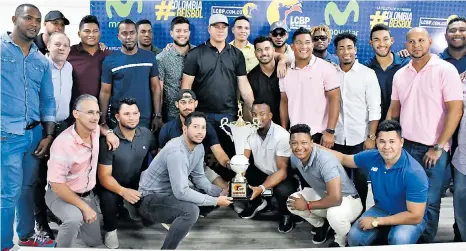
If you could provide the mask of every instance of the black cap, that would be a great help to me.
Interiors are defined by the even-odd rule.
[[[178,101],[184,98],[191,98],[195,100],[196,100],[196,96],[194,92],[192,90],[188,89],[182,89],[179,94],[177,101],[178,99]]]
[[[46,16],[45,17],[45,22],[52,21],[59,19],[61,19],[63,20],[65,25],[69,25],[70,23],[68,19],[66,18],[65,17],[61,12],[57,10],[53,10],[53,11],[48,12]]]

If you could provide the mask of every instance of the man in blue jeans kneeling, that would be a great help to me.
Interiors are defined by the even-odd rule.
[[[355,168],[364,168],[368,170],[372,186],[375,205],[363,214],[352,226],[347,238],[349,246],[366,246],[371,244],[383,233],[388,232],[388,244],[392,245],[409,244],[415,244],[425,229],[427,217],[426,206],[429,185],[427,176],[423,168],[403,147],[404,140],[401,136],[401,126],[397,121],[387,120],[379,124],[377,132],[377,150],[364,151],[355,155],[346,155],[331,150],[344,166]]]

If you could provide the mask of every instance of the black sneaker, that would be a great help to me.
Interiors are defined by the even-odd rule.
[[[297,215],[292,215],[292,220],[293,220],[295,224],[301,224],[305,222],[305,220],[301,217]]]
[[[330,243],[328,247],[341,247],[339,244],[334,241]]]
[[[200,206],[199,209],[200,209],[199,216],[201,217],[205,217],[213,211],[218,208],[220,207],[218,206]]]
[[[55,237],[53,232],[50,228],[48,224],[49,223],[44,224],[37,222],[35,224],[35,230],[45,236],[53,240],[55,240]]]
[[[278,231],[282,233],[287,233],[292,231],[295,227],[295,223],[293,220],[291,215],[282,215],[281,218],[278,228]]]
[[[325,222],[323,226],[318,228],[314,228],[315,234],[312,241],[315,244],[321,244],[325,242],[326,242],[329,230],[331,229],[327,220],[325,220]]]
[[[262,198],[261,203],[250,203],[247,208],[242,211],[239,215],[241,218],[245,219],[249,219],[253,218],[256,214],[257,213],[263,210],[267,205],[267,201],[263,199]]]

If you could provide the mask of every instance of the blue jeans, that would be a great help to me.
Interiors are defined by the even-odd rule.
[[[4,132],[1,132],[1,200],[0,204],[1,210],[1,249],[13,247],[13,237],[14,235],[13,228],[16,211],[17,226],[16,230],[20,239],[28,238],[34,234],[34,190],[37,179],[39,166],[39,160],[33,154],[42,138],[42,126],[38,125],[33,130],[26,130],[24,135],[17,135]]]
[[[456,222],[463,241],[466,241],[466,176],[460,172],[452,166],[454,170],[454,192],[453,196],[454,212]]]
[[[348,234],[347,239],[349,246],[367,246],[372,244],[379,236],[383,230],[388,230],[388,245],[416,244],[418,240],[425,228],[426,224],[424,218],[421,223],[416,225],[407,225],[385,226],[380,227],[369,230],[362,230],[359,225],[358,218],[353,224]],[[383,217],[390,216],[390,214],[380,209],[375,206],[364,212],[361,218],[368,217]]]
[[[427,205],[427,223],[425,231],[422,235],[421,241],[427,243],[433,242],[437,232],[439,220],[441,199],[444,183],[445,172],[446,172],[449,159],[447,152],[443,151],[434,168],[426,168],[423,163],[423,157],[430,147],[422,144],[405,140],[404,147],[405,150],[424,167],[429,180],[429,185]]]

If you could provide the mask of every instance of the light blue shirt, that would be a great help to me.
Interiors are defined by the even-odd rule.
[[[67,119],[70,114],[70,105],[72,94],[73,79],[72,74],[73,69],[71,64],[67,60],[60,70],[51,58],[47,56],[51,66],[53,87],[54,87],[54,94],[56,105],[56,113],[55,122],[59,123]]]

